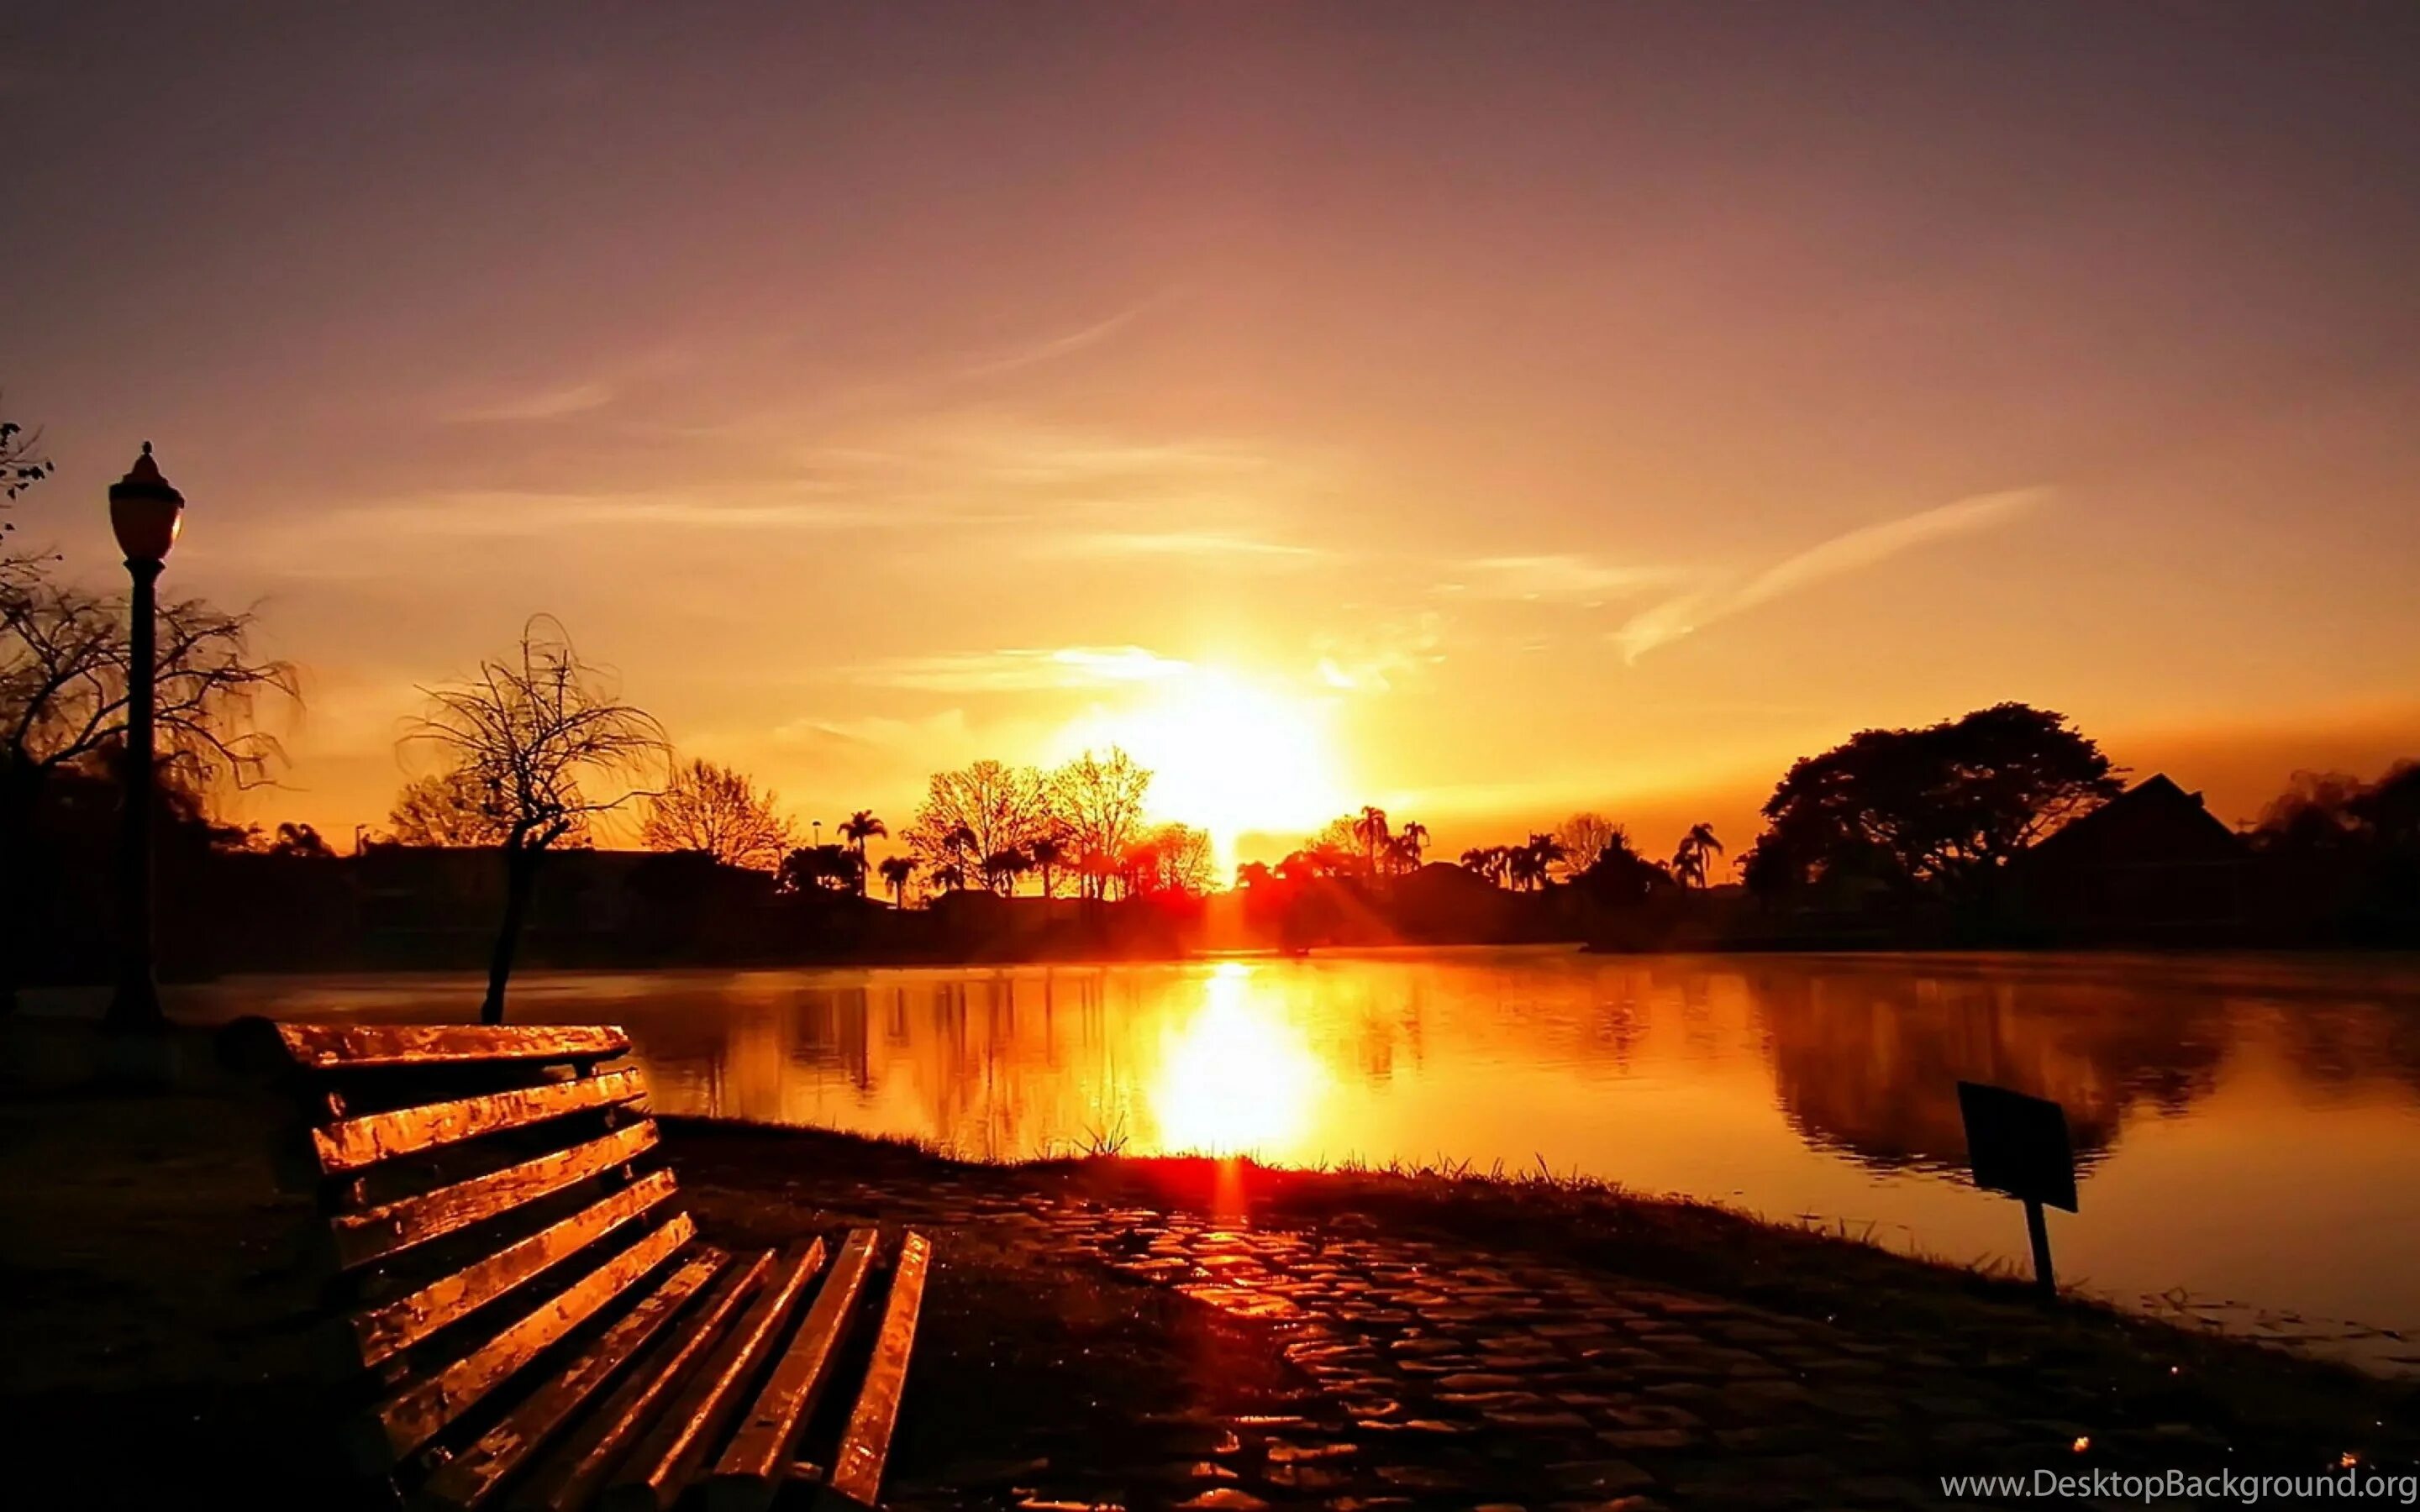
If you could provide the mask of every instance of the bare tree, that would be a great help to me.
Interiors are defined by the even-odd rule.
[[[776,812],[777,796],[770,790],[759,793],[748,777],[736,769],[699,759],[675,768],[663,791],[650,797],[641,830],[642,842],[653,850],[704,852],[727,866],[769,872],[777,870],[795,842],[792,825]]]
[[[49,476],[55,470],[43,451],[39,428],[29,430],[18,423],[0,418],[0,511],[12,502],[26,489]],[[32,564],[8,551],[5,538],[14,531],[14,524],[0,514],[0,584],[25,581]]]
[[[411,846],[486,848],[503,844],[509,826],[498,802],[473,771],[455,767],[410,781],[399,791],[386,821],[394,842]]]
[[[1153,774],[1134,762],[1122,748],[1112,748],[1103,755],[1088,751],[1053,771],[1048,781],[1048,801],[1053,821],[1054,867],[1072,857],[1080,891],[1096,899],[1104,896],[1109,880],[1120,872],[1127,851],[1140,832],[1144,806]]]
[[[1202,895],[1209,890],[1214,874],[1214,850],[1209,833],[1195,826],[1171,821],[1152,829],[1129,848],[1125,858],[1126,885],[1128,895],[1172,894]]]
[[[1623,826],[1594,811],[1579,811],[1569,816],[1555,832],[1554,837],[1563,848],[1565,864],[1575,874],[1586,871],[1610,847],[1628,839]]]
[[[996,760],[982,760],[957,770],[932,774],[925,799],[905,839],[930,874],[938,877],[953,867],[963,876],[985,876],[992,886],[1014,887],[1015,874],[987,869],[988,860],[1010,851],[1019,851],[1044,829],[1047,812],[1043,778],[1033,767],[1009,767]]]
[[[54,773],[103,761],[124,745],[131,658],[127,604],[51,582],[27,564],[0,581],[0,850],[10,889],[34,886],[33,867],[14,859],[30,854],[34,816]],[[155,668],[155,730],[163,781],[197,795],[220,786],[251,787],[265,783],[284,755],[278,743],[256,720],[262,698],[299,702],[298,676],[289,663],[256,657],[250,647],[253,615],[225,613],[198,601],[182,601],[159,609]],[[0,1009],[13,1002],[16,953],[13,937],[0,939]],[[0,933],[24,915],[22,896],[0,897]]]
[[[429,705],[405,741],[433,748],[486,794],[504,825],[502,848],[507,881],[505,909],[491,959],[481,1022],[504,1023],[504,994],[540,856],[594,817],[652,794],[645,784],[659,768],[667,747],[654,717],[622,701],[608,673],[582,660],[558,620],[540,614],[528,622],[512,657],[484,661],[474,675],[457,683],[422,690]]]

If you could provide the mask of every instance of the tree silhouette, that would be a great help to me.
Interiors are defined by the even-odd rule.
[[[1467,870],[1495,885],[1503,886],[1509,874],[1510,852],[1503,845],[1467,848],[1460,856],[1461,864]]]
[[[1128,896],[1171,894],[1199,895],[1208,890],[1214,874],[1213,845],[1206,831],[1182,823],[1168,823],[1156,827],[1130,847],[1123,864]]]
[[[501,847],[506,871],[506,904],[491,958],[481,1022],[504,1023],[505,990],[541,856],[593,817],[651,794],[640,785],[657,771],[666,750],[660,729],[649,715],[622,702],[607,675],[580,658],[559,622],[542,614],[528,621],[514,655],[482,663],[474,675],[460,682],[422,689],[429,705],[405,740],[433,748],[483,791],[506,827]]]
[[[1795,763],[1762,808],[1769,825],[1744,860],[1751,889],[1767,894],[1797,888],[1829,876],[1862,875],[1902,893],[1925,889],[1972,899],[1990,887],[2008,859],[2052,830],[2123,791],[2118,768],[2062,715],[2010,702],[1922,729],[1863,731],[1829,751]]]
[[[1025,853],[1039,879],[1043,896],[1047,900],[1054,898],[1057,877],[1067,858],[1066,846],[1055,832],[1047,831],[1031,841],[1025,848]]]
[[[869,839],[889,836],[886,825],[868,810],[859,810],[838,827],[839,836],[853,845],[859,858],[860,887],[861,891],[866,874],[866,849]]]
[[[1153,774],[1134,762],[1123,749],[1114,747],[1098,755],[1089,750],[1052,772],[1047,783],[1047,821],[1043,830],[1075,859],[1080,893],[1097,900],[1105,896],[1128,847],[1140,832],[1143,811]]]
[[[466,768],[454,768],[409,781],[398,793],[386,822],[394,842],[411,846],[481,847],[502,846],[510,827],[501,803],[474,772]],[[575,842],[585,837],[576,833],[566,838]]]
[[[982,860],[982,872],[987,886],[995,892],[1013,893],[1019,878],[1032,868],[1032,863],[1024,850],[1017,847],[1010,847],[986,855]]]
[[[994,760],[982,760],[959,769],[931,775],[926,797],[904,839],[931,876],[946,866],[954,867],[961,877],[989,876],[985,864],[991,856],[1020,848],[1041,831],[1047,814],[1043,777],[1032,767],[1011,767]]]
[[[17,423],[0,417],[0,508],[16,501],[23,492],[50,475],[55,470],[42,450],[40,429],[30,430]],[[6,537],[14,532],[14,522],[0,515],[0,584],[24,580],[31,576],[32,564],[9,553]]]
[[[30,863],[34,818],[54,778],[110,761],[124,745],[131,656],[126,603],[53,583],[36,563],[22,561],[0,579],[0,1011],[14,1006],[19,951],[15,933],[38,879]],[[256,718],[263,697],[299,704],[298,676],[289,663],[256,657],[250,645],[256,620],[188,599],[158,609],[155,655],[155,732],[163,781],[197,795],[223,784],[243,789],[264,783],[283,758],[282,748]]]
[[[321,835],[309,824],[281,822],[275,827],[273,836],[266,849],[268,855],[318,859],[331,857],[335,854]]]
[[[1563,847],[1568,867],[1575,873],[1584,872],[1594,863],[1609,845],[1628,841],[1624,827],[1601,813],[1585,810],[1569,815],[1556,832],[1556,838]]]
[[[903,910],[906,906],[906,892],[917,871],[917,864],[912,858],[903,856],[893,856],[885,858],[879,863],[878,872],[886,887],[891,890],[895,906]]]
[[[1555,864],[1564,858],[1565,853],[1560,842],[1551,834],[1532,833],[1525,844],[1511,849],[1507,863],[1507,874],[1515,887],[1523,890],[1537,890],[1544,886]]]
[[[747,776],[731,767],[695,759],[675,769],[662,791],[648,797],[640,834],[643,845],[659,852],[703,852],[723,865],[764,872],[775,871],[794,842],[793,827],[777,814],[777,796],[768,790],[760,794]]]
[[[1724,847],[1710,825],[1702,822],[1693,825],[1679,843],[1671,866],[1672,874],[1684,886],[1701,888],[1709,886],[1709,865],[1711,856],[1722,854]]]
[[[1573,883],[1600,903],[1617,904],[1640,903],[1659,888],[1673,886],[1675,876],[1663,866],[1639,855],[1624,828],[1618,825],[1587,868],[1574,870]]]
[[[1365,806],[1351,825],[1352,836],[1360,843],[1364,863],[1373,874],[1377,870],[1380,855],[1389,837],[1388,815],[1377,806]]]
[[[795,848],[782,861],[777,872],[780,890],[787,894],[816,893],[863,893],[864,861],[855,849],[834,842]]]

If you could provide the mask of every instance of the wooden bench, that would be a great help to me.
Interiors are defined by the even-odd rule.
[[[613,1063],[630,1045],[618,1027],[315,1025],[251,1020],[227,1031],[231,1057],[272,1070],[294,1087],[304,1115],[282,1149],[281,1170],[318,1203],[308,1239],[328,1314],[314,1341],[349,1426],[348,1452],[381,1502],[430,1508],[662,1509],[695,1502],[712,1510],[768,1508],[785,1491],[873,1507],[898,1412],[930,1255],[927,1240],[908,1232],[887,1261],[874,1227],[769,1252],[732,1254],[699,1241],[661,1152],[638,1069]],[[830,1387],[845,1377],[860,1381],[849,1407]],[[831,1447],[815,1464],[801,1458],[810,1439]]]

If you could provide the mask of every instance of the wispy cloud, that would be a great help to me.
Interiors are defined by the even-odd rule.
[[[963,378],[982,378],[1024,369],[1058,360],[1103,343],[1117,334],[1149,308],[1147,303],[1137,305],[1085,327],[976,359],[960,369]]]
[[[1140,646],[1014,648],[986,652],[888,659],[857,670],[853,680],[868,685],[938,692],[1012,692],[1094,688],[1156,681],[1183,675],[1191,670],[1191,663],[1160,656]]]
[[[1919,547],[2002,527],[2039,506],[2052,496],[2048,487],[2032,487],[1968,498],[1898,519],[1848,532],[1776,563],[1737,585],[1716,585],[1665,600],[1634,616],[1613,634],[1629,661],[1712,624],[1822,581],[1869,567]]]
[[[600,409],[613,401],[617,393],[612,386],[601,382],[591,382],[542,390],[468,409],[445,418],[460,424],[501,424],[561,419]]]
[[[1459,579],[1442,586],[1487,597],[1598,603],[1612,597],[1634,594],[1672,579],[1674,572],[1667,567],[1608,563],[1578,553],[1482,557],[1458,563]]]
[[[1168,531],[1164,532],[1094,532],[1075,533],[1057,543],[1056,550],[1062,554],[1082,556],[1117,556],[1283,559],[1306,563],[1330,554],[1319,548],[1272,540],[1238,532],[1203,531]]]
[[[1437,613],[1424,612],[1406,618],[1368,624],[1350,636],[1324,636],[1316,646],[1318,680],[1327,688],[1354,692],[1382,692],[1442,661],[1445,622]]]

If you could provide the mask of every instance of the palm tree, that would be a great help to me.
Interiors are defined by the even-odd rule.
[[[860,885],[861,891],[865,873],[866,841],[872,838],[888,836],[887,825],[868,810],[856,811],[837,828],[841,839],[853,844],[859,859]]]
[[[893,895],[895,906],[904,909],[906,890],[917,869],[917,863],[908,856],[894,856],[886,858],[879,863],[878,871],[883,880]]]
[[[1397,834],[1387,842],[1385,853],[1388,870],[1403,875],[1418,871],[1419,864],[1419,848],[1412,839],[1407,825],[1406,831]]]
[[[1047,901],[1054,897],[1057,869],[1067,859],[1066,851],[1062,841],[1054,836],[1046,834],[1031,841],[1024,851],[1033,869],[1039,874],[1043,896]]]
[[[1506,853],[1505,872],[1515,890],[1528,891],[1544,880],[1545,864],[1530,846],[1511,847]]]
[[[939,891],[948,892],[962,889],[966,885],[966,872],[964,866],[955,859],[943,862],[929,869],[928,878]]]
[[[1411,870],[1417,870],[1430,839],[1430,833],[1424,825],[1417,821],[1404,823],[1397,837],[1408,856]]]
[[[1034,865],[1024,851],[1010,846],[983,858],[982,870],[986,885],[996,892],[1014,893],[1018,878]]]
[[[1530,858],[1528,870],[1533,885],[1542,887],[1547,879],[1553,865],[1565,859],[1569,853],[1566,848],[1553,834],[1532,832],[1526,845],[1519,848],[1519,853]]]
[[[1681,841],[1674,856],[1672,871],[1683,884],[1702,888],[1710,885],[1708,875],[1711,856],[1722,854],[1725,848],[1709,824],[1702,822],[1693,825]]]
[[[1363,857],[1373,873],[1376,871],[1380,850],[1389,837],[1389,827],[1387,813],[1376,806],[1365,806],[1351,826],[1353,835],[1363,846]]]
[[[1471,848],[1463,853],[1461,859],[1465,867],[1493,884],[1500,886],[1506,882],[1512,856],[1510,849],[1501,845]]]

